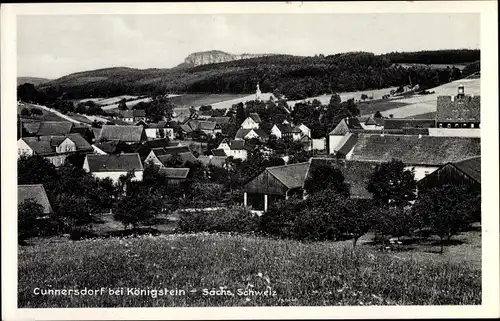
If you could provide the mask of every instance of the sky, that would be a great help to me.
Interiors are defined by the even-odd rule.
[[[317,54],[325,55],[353,51],[367,51],[377,54],[395,51],[409,51],[464,48],[479,49],[480,29],[480,14],[459,13],[447,14],[443,13],[399,14],[224,14],[210,15],[206,14],[134,15],[34,15],[17,17],[17,54],[18,76],[28,76],[54,79],[74,72],[120,66],[135,68],[170,68],[182,63],[190,53],[211,50],[220,50],[232,53],[277,53],[309,56]]]

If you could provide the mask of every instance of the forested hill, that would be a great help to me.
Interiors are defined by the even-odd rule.
[[[397,63],[442,64],[461,64],[479,61],[480,50],[445,50],[439,51],[404,53],[392,53],[381,55],[363,52],[354,52],[325,56],[303,57],[287,55],[278,55],[238,60],[215,64],[210,64],[189,68],[155,69],[110,68],[76,73],[39,85],[38,89],[49,97],[62,97],[70,99],[93,97],[107,97],[125,94],[134,94],[139,95],[173,93],[253,93],[258,81],[263,92],[278,92],[285,95],[288,99],[300,99],[325,93],[374,89],[405,85],[410,81],[414,84],[419,84],[421,88],[430,88],[477,71],[478,63],[464,70],[464,75],[457,69],[447,69],[423,66],[403,67]]]

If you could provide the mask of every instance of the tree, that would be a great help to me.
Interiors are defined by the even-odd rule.
[[[18,238],[21,242],[25,240],[30,237],[38,235],[39,231],[38,221],[43,215],[43,208],[36,200],[32,199],[27,199],[18,205]]]
[[[383,118],[383,115],[379,112],[381,111],[376,111],[374,115],[374,118]]]
[[[360,98],[360,99],[364,101],[364,100],[368,99],[368,96],[366,94],[362,94]]]
[[[376,233],[382,236],[382,243],[385,244],[386,239],[390,236],[397,237],[398,239],[402,236],[409,236],[418,225],[418,220],[408,208],[396,207],[378,207],[374,206],[370,211],[368,221],[371,222],[372,227]]]
[[[54,185],[55,181],[57,178],[57,173],[56,169],[54,165],[44,158],[38,155],[29,156],[25,155],[21,155],[17,162],[18,170],[18,185],[29,184],[43,184],[46,188],[50,188],[50,186]]]
[[[239,127],[243,122],[246,118],[246,114],[245,112],[244,105],[241,101],[239,104],[233,105],[233,107],[236,106],[236,125]]]
[[[124,98],[122,99],[121,99],[118,105],[118,109],[121,110],[128,110],[127,104],[126,103],[126,99]]]
[[[371,203],[365,200],[347,199],[342,209],[338,214],[338,227],[341,232],[345,234],[353,236],[353,248],[355,248],[359,238],[368,232],[372,227],[370,207]]]
[[[321,191],[326,190],[334,194],[340,195],[347,198],[350,194],[350,190],[349,186],[345,181],[344,175],[339,169],[332,165],[323,164],[318,166],[313,167],[310,173],[310,177],[307,178],[304,184],[304,189],[310,194],[314,194]]]
[[[75,108],[75,112],[81,114],[85,114],[86,112],[86,106],[82,103],[78,103]]]
[[[146,106],[145,111],[146,115],[151,121],[156,122],[163,120],[171,121],[174,106],[172,102],[164,95],[160,95],[153,98],[153,100]]]
[[[20,114],[23,116],[29,117],[29,115],[30,117],[32,113],[31,113],[30,109],[26,108],[24,108],[22,109]]]
[[[32,115],[43,115],[43,113],[41,109],[35,108],[33,108],[30,110]]]
[[[420,195],[413,207],[414,213],[421,220],[423,227],[430,227],[434,233],[440,237],[441,243],[441,253],[443,252],[444,240],[450,241],[451,237],[466,229],[474,220],[474,214],[480,211],[481,202],[479,193],[468,189],[466,186],[449,184],[441,187],[437,187],[427,190]]]
[[[161,211],[162,205],[161,196],[157,193],[151,191],[147,192],[143,189],[139,188],[136,192],[125,196],[118,204],[114,216],[117,221],[119,221],[125,225],[125,227],[132,226],[133,229],[137,229],[140,224],[152,225],[157,214]]]
[[[382,163],[376,167],[375,171],[371,175],[367,187],[368,191],[373,194],[373,198],[378,206],[384,207],[393,206],[398,206],[403,207],[411,204],[411,201],[415,200],[416,187],[416,183],[413,170],[406,170],[403,162],[394,159],[389,162]]]
[[[203,105],[198,109],[203,112],[207,112],[212,110],[212,106],[210,105]]]

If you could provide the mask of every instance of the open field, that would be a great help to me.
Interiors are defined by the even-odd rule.
[[[458,69],[462,70],[466,67],[467,63],[461,64],[430,64],[410,63],[400,63],[396,65],[399,65],[404,68],[417,67],[425,67],[435,69],[441,69],[452,68],[454,67]]]
[[[24,108],[31,109],[35,108],[39,110],[44,114],[40,115],[32,115],[28,117],[24,116],[23,117],[23,118],[27,118],[39,121],[64,121],[66,120],[62,118],[57,115],[56,114],[41,108],[39,108],[31,104],[27,103],[23,103],[23,105],[17,107],[17,114],[20,115],[22,109]]]
[[[170,98],[170,101],[174,103],[178,107],[199,107],[203,105],[212,105],[213,108],[229,108],[227,107],[217,107],[218,103],[235,100],[239,98],[248,96],[248,94],[184,94],[179,96]],[[231,104],[229,107],[233,106]],[[234,102],[236,103],[240,101]]]
[[[416,115],[406,117],[404,118],[411,119],[435,119],[436,117],[436,112],[431,112],[429,113],[428,113]]]
[[[73,242],[63,238],[40,239],[32,245],[20,247],[18,271],[19,280],[18,307],[24,308],[69,307],[151,307],[174,306],[289,306],[360,305],[446,305],[481,303],[481,263],[480,232],[473,231],[456,238],[466,243],[446,247],[444,255],[435,253],[437,246],[420,247],[407,251],[382,252],[368,243],[358,245],[353,252],[351,241],[310,243],[269,239],[250,236],[212,235],[207,234],[144,236],[129,238],[96,239]],[[34,288],[47,289],[99,289],[98,295],[34,295]],[[177,295],[156,295],[152,292],[135,295],[132,288],[177,290]],[[122,295],[109,295],[109,289],[123,289]],[[220,290],[219,295],[203,295],[211,290]],[[248,290],[261,291],[261,295],[252,295]]]
[[[373,96],[373,100],[381,99],[383,95],[389,94],[391,90],[396,90],[398,87],[390,87],[381,89],[373,90],[365,90],[361,91],[349,92],[337,93],[340,95],[342,102],[352,98],[358,101],[363,93],[369,96]],[[322,104],[326,105],[330,102],[331,94],[326,94],[314,97],[310,97],[303,100],[295,100],[287,101],[288,106],[292,107],[297,103],[305,101],[309,101],[311,102],[315,99],[319,100]]]
[[[141,102],[148,102],[152,101],[152,98],[150,97],[144,97],[146,98],[134,99],[126,102],[127,107],[130,109],[134,106]],[[118,108],[119,103],[112,103],[114,104],[107,105],[102,107],[103,110],[110,110]]]
[[[400,108],[409,104],[401,102],[397,99],[390,100],[384,99],[385,100],[379,99],[377,100],[368,100],[365,102],[361,102],[357,104],[358,109],[359,108],[361,115],[368,115],[373,114],[377,111],[381,112],[383,116],[387,117],[390,115],[384,112],[387,110],[392,110],[390,109]]]
[[[399,102],[408,104],[406,106],[393,109],[386,110],[386,114],[393,114],[395,118],[404,118],[416,115],[432,113],[436,111],[437,105],[437,97],[444,95],[456,95],[459,83],[465,85],[465,94],[480,95],[480,78],[477,79],[463,79],[451,82],[428,90],[430,92],[434,91],[434,94],[422,95],[417,95],[406,98],[398,99]]]

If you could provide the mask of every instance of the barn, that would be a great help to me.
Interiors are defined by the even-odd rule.
[[[424,190],[449,184],[458,185],[464,185],[476,191],[480,191],[481,187],[481,156],[468,158],[458,162],[450,162],[442,166],[438,169],[418,182],[418,187],[420,191]]]
[[[307,193],[304,189],[304,184],[309,175],[312,167],[327,163],[337,167],[341,170],[344,175],[346,181],[350,186],[351,198],[362,199],[367,199],[371,198],[371,194],[365,189],[370,176],[374,169],[376,164],[368,162],[346,161],[329,158],[312,158],[307,162],[272,167],[268,167],[261,173],[246,183],[244,187],[244,206],[250,206],[257,211],[267,211],[270,205],[278,201],[287,199],[292,196],[304,197]]]

